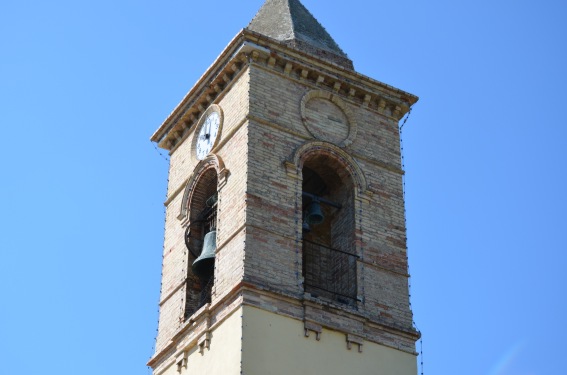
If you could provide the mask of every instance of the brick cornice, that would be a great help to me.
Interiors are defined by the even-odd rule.
[[[151,140],[160,144],[168,134],[173,126],[174,126],[188,106],[194,105],[195,99],[199,97],[202,92],[207,89],[207,84],[214,76],[219,74],[223,70],[225,62],[230,58],[230,54],[235,52],[234,51],[243,38],[243,32],[239,32],[215,60],[213,63],[199,79],[195,85],[191,89],[165,120],[152,136]]]
[[[284,57],[294,60],[304,62],[306,66],[310,66],[316,70],[326,71],[337,78],[347,82],[353,83],[357,82],[364,86],[365,90],[371,90],[376,93],[381,93],[409,107],[416,103],[419,98],[414,95],[369,77],[357,72],[343,67],[330,61],[319,58],[307,53],[288,47],[285,43],[279,42],[264,35],[247,30],[243,30],[242,34],[245,39],[269,49],[271,58]]]
[[[345,78],[332,73],[324,73],[319,71],[314,67],[305,62],[287,62],[283,68],[275,69],[275,65],[270,64],[269,60],[275,58],[271,57],[266,61],[262,61],[259,53],[256,59],[253,59],[253,66],[258,67],[285,78],[304,85],[314,90],[323,88],[329,91],[335,95],[340,95],[340,98],[356,106],[362,106],[366,109],[384,116],[395,121],[399,121],[408,110],[410,106],[407,102],[403,102],[396,98],[380,91],[373,91]],[[286,61],[283,57],[281,61]],[[296,74],[292,74],[295,70]]]
[[[161,147],[171,151],[183,140],[195,125],[199,117],[210,104],[217,102],[228,89],[233,81],[247,64],[255,64],[272,70],[272,71],[316,88],[330,90],[344,99],[350,101],[398,121],[419,98],[413,95],[333,63],[294,49],[282,43],[257,33],[243,29],[230,43],[153,135],[151,139]]]

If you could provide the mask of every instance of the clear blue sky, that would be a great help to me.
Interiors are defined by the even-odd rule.
[[[20,0],[0,3],[0,125],[5,144],[0,149],[1,182],[0,187],[0,375],[147,374],[146,361],[151,356],[157,323],[167,166],[148,138],[233,37],[253,17],[263,0],[197,2],[188,0],[152,2],[144,0],[32,1]],[[564,355],[567,273],[566,127],[565,112],[567,77],[567,3],[560,1],[454,1],[302,0],[352,59],[358,72],[421,96],[404,129],[407,182],[407,214],[413,309],[418,327],[423,333],[424,375],[556,375],[565,373]]]

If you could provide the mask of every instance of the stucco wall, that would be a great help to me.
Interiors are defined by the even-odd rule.
[[[240,375],[240,368],[241,352],[242,308],[239,308],[219,326],[211,332],[210,349],[205,348],[201,354],[199,346],[195,346],[189,349],[187,356],[187,367],[181,367],[181,372],[178,372],[178,366],[175,362],[166,370],[161,374],[166,375],[192,374],[213,375]]]
[[[243,310],[243,344],[242,375],[289,375],[293,374],[310,375],[336,375],[340,374],[359,375],[415,375],[417,371],[416,356],[407,353],[369,342],[363,342],[362,353],[358,352],[358,345],[353,344],[352,349],[347,349],[346,335],[324,329],[318,342],[312,333],[309,338],[304,336],[304,327],[303,322],[252,307],[245,306]]]

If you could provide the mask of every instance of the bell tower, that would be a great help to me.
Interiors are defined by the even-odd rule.
[[[398,123],[419,98],[356,72],[353,63],[299,0],[267,0],[247,27],[236,36],[154,134],[151,140],[170,153],[170,165],[158,332],[155,354],[148,363],[155,375],[200,374],[214,375],[367,374],[417,375],[415,344],[420,335],[413,326],[409,299],[401,157]]]

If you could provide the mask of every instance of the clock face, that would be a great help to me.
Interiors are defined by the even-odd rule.
[[[220,118],[219,113],[215,111],[209,114],[206,118],[201,127],[199,132],[198,137],[196,144],[196,155],[198,160],[203,160],[210,152],[215,144],[218,134],[220,126]]]

